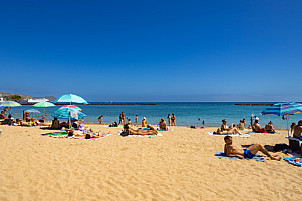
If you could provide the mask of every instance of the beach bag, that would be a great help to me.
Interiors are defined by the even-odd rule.
[[[258,131],[261,133],[267,133],[267,131],[263,128]]]
[[[90,139],[91,138],[89,134],[86,134],[85,139]]]
[[[128,136],[128,132],[126,132],[125,130],[121,132],[123,133],[119,134],[124,137],[127,136]]]
[[[288,145],[283,143],[284,144],[277,144],[273,147],[274,151],[277,151],[275,152],[280,151],[281,151],[285,149],[289,149],[289,146]]]

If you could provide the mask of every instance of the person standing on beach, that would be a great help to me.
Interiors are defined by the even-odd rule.
[[[122,114],[122,121],[125,126],[126,115],[122,112],[121,116]]]
[[[168,118],[167,116],[169,126],[171,126],[171,118],[170,114],[168,114]]]
[[[118,124],[122,124],[122,114],[119,115],[119,120]]]
[[[99,116],[98,120],[101,125],[102,123],[102,119],[103,115],[102,115],[100,116]]]
[[[176,118],[174,114],[175,113],[172,113],[171,120],[172,127],[173,125],[176,126]]]
[[[136,125],[138,122],[138,115],[136,115],[136,120],[135,118],[136,121]]]

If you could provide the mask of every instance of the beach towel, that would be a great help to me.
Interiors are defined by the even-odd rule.
[[[124,137],[145,137],[154,138],[156,136],[162,136],[162,134],[158,133],[156,134],[158,135],[133,135],[123,136]],[[121,136],[123,135],[120,134],[124,131],[121,130],[116,133]]]
[[[274,133],[257,133],[253,131],[250,131],[247,133],[252,134],[250,133],[255,134],[270,134],[268,135],[281,134],[276,132]]]
[[[41,134],[44,136],[52,136],[57,137],[61,136],[65,136],[68,134],[65,132],[57,132],[53,133]]]
[[[230,136],[234,136],[245,137],[250,137],[250,135],[246,134],[238,135],[240,134],[229,134],[225,133],[221,134],[215,134],[212,132],[208,132],[209,135],[222,136],[228,136],[226,135]]]
[[[284,158],[285,161],[291,164],[296,166],[300,166],[301,168],[302,164],[302,158]]]
[[[227,157],[224,152],[215,152],[215,156],[221,159],[221,158],[236,159],[240,159],[237,157]],[[265,161],[264,158],[263,158],[258,154],[257,154],[252,158],[251,159],[247,158],[241,159],[244,160],[252,160],[264,162]]]
[[[104,134],[98,137],[93,137],[89,139],[85,139],[85,137],[77,137],[74,139],[78,139],[91,140],[97,140],[104,137],[110,136],[112,134]]]

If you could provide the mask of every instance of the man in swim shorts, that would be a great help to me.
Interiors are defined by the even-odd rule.
[[[224,138],[225,142],[224,153],[229,157],[237,157],[241,159],[248,158],[250,159],[254,157],[257,152],[260,151],[270,158],[272,160],[281,160],[281,158],[278,158],[274,157],[268,153],[268,152],[263,146],[259,144],[255,144],[251,146],[246,149],[239,149],[232,146],[232,138],[231,136],[227,136]]]

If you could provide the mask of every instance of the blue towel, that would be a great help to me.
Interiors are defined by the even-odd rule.
[[[300,158],[284,158],[285,161],[296,166],[302,166],[302,161],[301,163],[302,159]]]
[[[219,158],[223,158],[236,159],[240,159],[237,157],[227,157],[224,152],[215,152],[215,156]],[[264,158],[263,158],[258,154],[256,154],[253,158],[249,159],[250,158],[245,158],[242,160],[253,160],[260,161],[264,162],[265,161]]]

